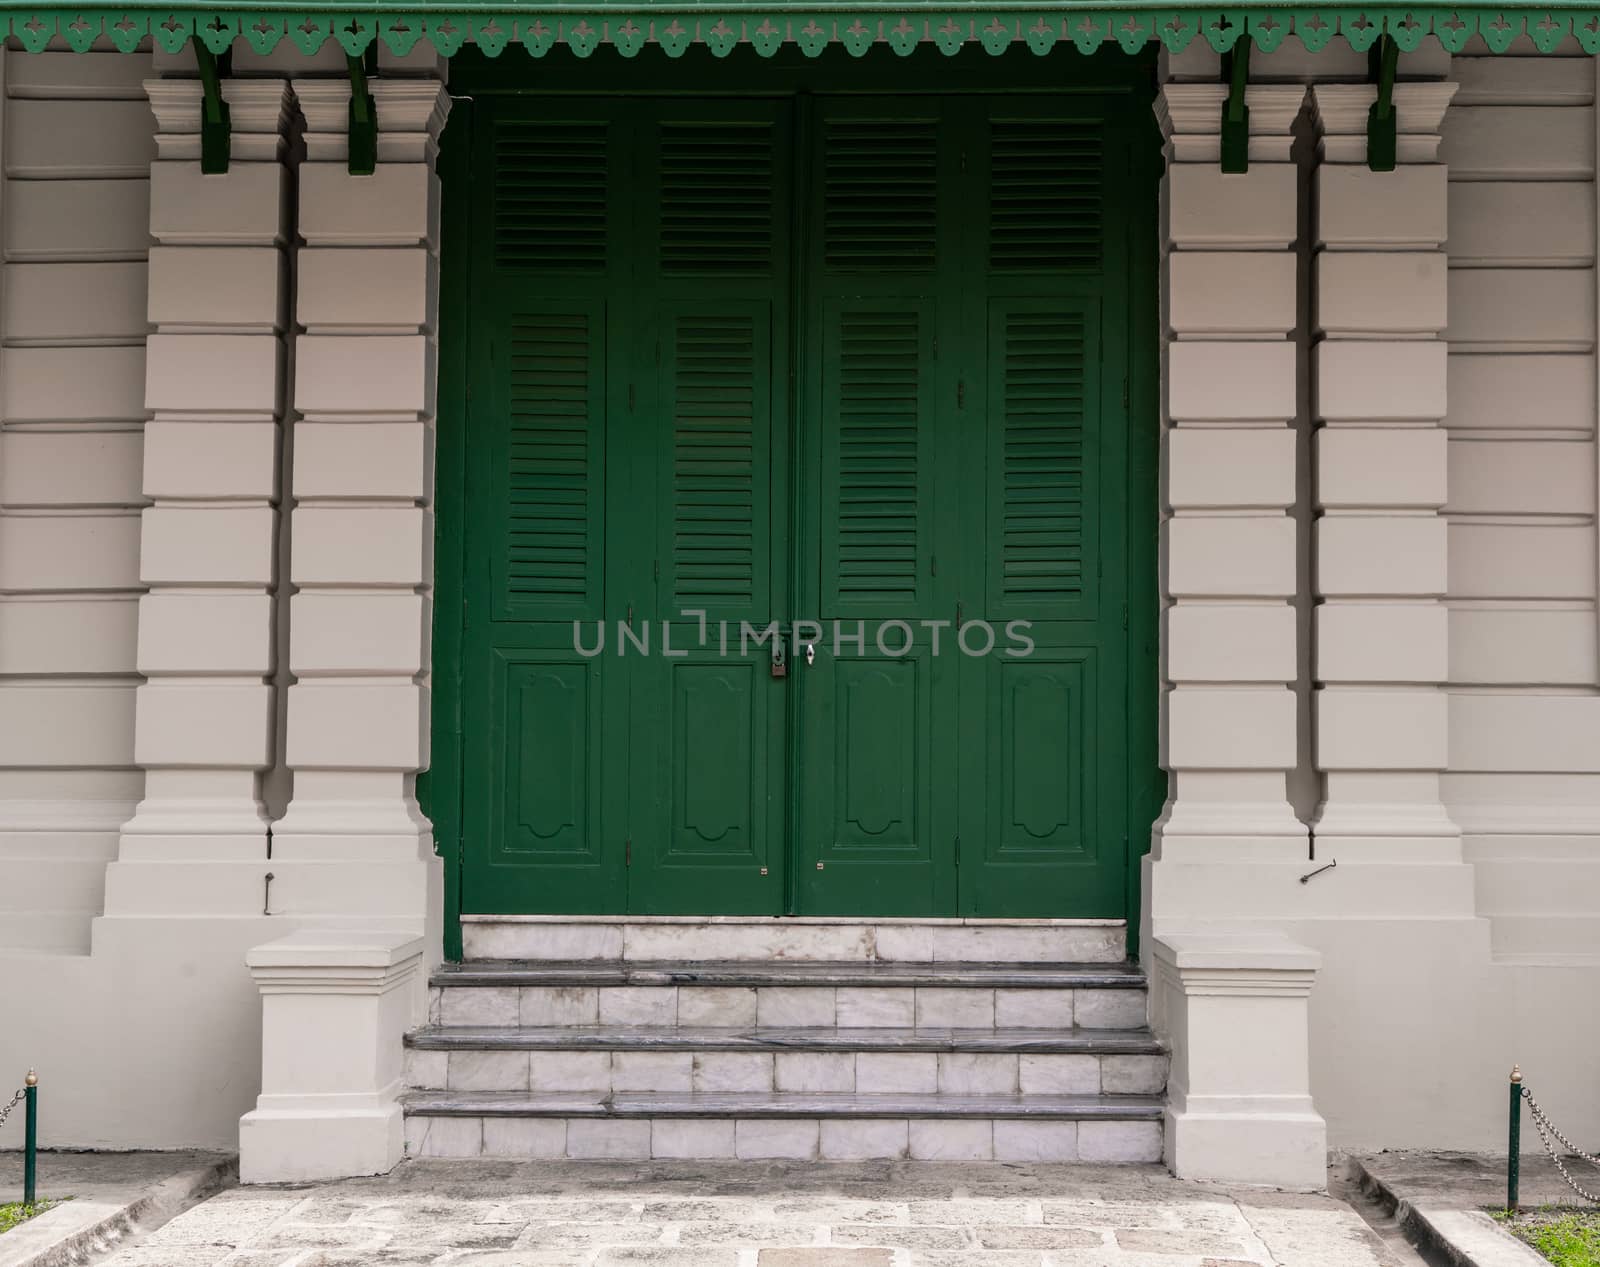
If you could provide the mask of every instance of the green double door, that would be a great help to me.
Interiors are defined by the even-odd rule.
[[[462,902],[465,912],[1081,916],[1125,913],[1128,751],[1126,610],[1127,148],[1106,102],[1088,96],[787,96],[750,99],[501,97],[479,104],[472,128],[473,202],[462,658]]]

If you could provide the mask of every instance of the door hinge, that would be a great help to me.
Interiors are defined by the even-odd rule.
[[[659,583],[660,573],[659,559],[653,560],[653,579]]]
[[[1128,378],[1124,377],[1122,385],[1122,405],[1125,412],[1131,408],[1131,397],[1130,384]]]
[[[955,852],[955,866],[959,869],[961,862],[961,837],[957,835],[954,842]]]
[[[965,385],[964,380],[958,382],[957,386],[956,401],[958,409],[963,409],[965,405]]]
[[[1125,601],[1122,605],[1122,628],[1125,633],[1129,627],[1129,610],[1128,605]]]
[[[631,858],[632,854],[631,841],[632,836],[625,838],[625,867],[631,867]]]

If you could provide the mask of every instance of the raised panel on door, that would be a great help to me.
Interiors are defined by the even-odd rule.
[[[806,913],[905,916],[935,914],[951,896],[952,843],[941,793],[949,788],[954,771],[940,764],[936,728],[954,684],[949,662],[933,656],[925,645],[897,657],[878,652],[869,633],[867,654],[836,654],[830,638],[818,643],[815,663],[804,669],[807,703],[799,775],[806,836],[800,862]]]
[[[621,859],[612,845],[621,827],[615,803],[626,778],[625,768],[609,760],[605,736],[621,728],[622,691],[595,659],[583,659],[564,646],[495,649],[488,677],[492,711],[485,729],[487,766],[481,772],[484,850],[467,873],[469,910],[604,910],[604,895],[619,885]]]

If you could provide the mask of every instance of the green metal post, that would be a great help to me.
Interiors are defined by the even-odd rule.
[[[38,1079],[35,1071],[29,1070],[25,1082],[25,1140],[24,1163],[24,1204],[32,1205],[36,1200],[37,1140],[37,1105]]]
[[[1507,1210],[1515,1214],[1519,1207],[1520,1149],[1520,1128],[1522,1093],[1522,1077],[1519,1067],[1514,1066],[1510,1076],[1510,1084],[1507,1195]]]

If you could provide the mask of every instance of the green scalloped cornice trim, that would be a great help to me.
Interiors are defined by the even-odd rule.
[[[815,6],[667,3],[633,0],[514,4],[452,0],[422,8],[377,2],[320,8],[263,2],[227,10],[163,7],[38,9],[0,1],[0,35],[10,33],[30,52],[42,52],[58,34],[73,51],[87,52],[103,34],[120,51],[133,52],[148,35],[164,51],[178,53],[194,35],[219,55],[241,37],[256,53],[268,54],[284,39],[308,56],[332,38],[351,56],[360,56],[376,39],[401,56],[426,39],[442,56],[453,56],[469,38],[490,58],[517,42],[536,58],[562,43],[583,58],[607,42],[628,58],[654,43],[674,58],[699,42],[721,58],[746,41],[764,58],[790,43],[813,57],[835,42],[857,57],[879,42],[905,56],[926,40],[950,56],[972,43],[997,56],[1019,42],[1041,56],[1065,42],[1087,55],[1110,43],[1134,54],[1153,41],[1180,53],[1198,36],[1223,53],[1247,33],[1258,49],[1271,53],[1291,32],[1313,53],[1339,35],[1358,53],[1387,33],[1402,51],[1414,50],[1430,32],[1452,53],[1480,34],[1491,51],[1502,54],[1524,33],[1540,52],[1553,52],[1571,34],[1588,54],[1600,54],[1600,9],[1568,7],[1541,9],[1449,8],[1286,8],[1242,10],[1112,3],[1091,7],[1059,2],[990,7],[983,4],[849,2]]]

